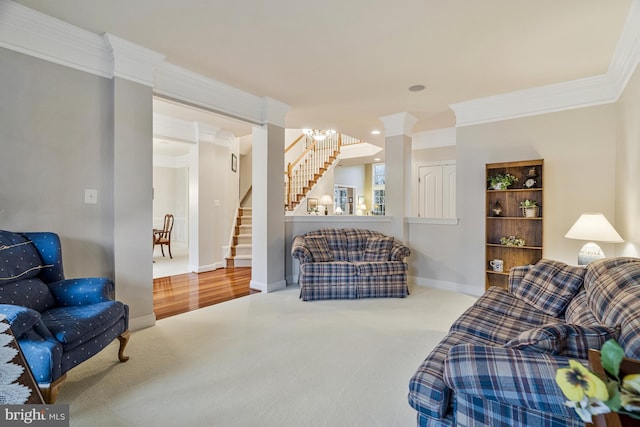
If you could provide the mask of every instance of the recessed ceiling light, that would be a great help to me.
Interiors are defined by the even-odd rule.
[[[379,161],[382,159],[378,158],[374,158],[374,161]]]
[[[379,130],[372,130],[371,133],[373,135],[378,135],[382,132]]]
[[[426,86],[418,84],[420,85],[413,85],[409,87],[409,91],[413,92],[417,92],[422,91],[426,88],[424,87]]]

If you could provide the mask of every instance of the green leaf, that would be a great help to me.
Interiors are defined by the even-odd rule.
[[[604,343],[601,349],[601,362],[604,369],[609,373],[619,380],[619,370],[620,364],[624,357],[624,351],[620,345],[614,340],[609,340]]]
[[[622,406],[621,401],[619,389],[619,384],[614,381],[608,381],[607,386],[609,394],[609,400],[605,402],[604,401],[605,405],[609,407],[613,412],[618,412]]]

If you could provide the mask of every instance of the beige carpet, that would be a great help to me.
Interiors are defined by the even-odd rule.
[[[98,355],[71,371],[58,399],[58,403],[70,403],[70,426],[275,426],[385,426],[415,426],[416,416],[406,399],[409,379],[420,363],[445,334],[451,323],[476,299],[470,296],[422,287],[413,287],[409,298],[303,302],[298,299],[299,289],[295,287],[269,294],[257,294],[158,321],[156,326],[132,334],[127,353],[132,358],[126,363],[117,362],[117,344],[113,344]]]

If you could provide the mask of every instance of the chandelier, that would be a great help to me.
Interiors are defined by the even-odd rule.
[[[325,130],[307,129],[303,129],[303,134],[314,139],[316,141],[322,141],[326,139],[328,137],[332,136],[337,133],[336,132],[335,130]]]

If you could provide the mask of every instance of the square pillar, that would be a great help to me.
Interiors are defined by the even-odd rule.
[[[385,127],[385,187],[386,215],[391,217],[391,225],[390,234],[399,239],[406,242],[408,238],[408,229],[405,223],[405,217],[411,214],[411,201],[412,139],[410,135],[413,127],[418,120],[409,113],[404,112],[386,116],[380,117]]]

